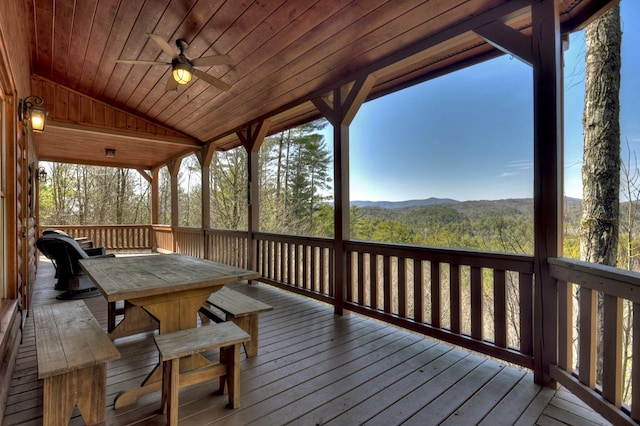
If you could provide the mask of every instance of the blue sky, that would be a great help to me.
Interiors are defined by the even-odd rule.
[[[533,193],[533,152],[532,71],[529,66],[512,57],[505,56],[364,104],[351,125],[350,200],[398,201],[433,197],[469,200],[515,198],[530,198]],[[580,33],[572,35],[569,49],[565,55],[565,195],[581,198],[582,122],[584,87],[584,36]],[[636,0],[621,0],[623,36],[621,106],[621,125],[623,161],[626,157],[626,143],[640,157],[640,62],[636,52],[640,43],[640,29],[631,22],[640,22],[640,3]],[[331,141],[331,130],[327,129],[327,140]]]

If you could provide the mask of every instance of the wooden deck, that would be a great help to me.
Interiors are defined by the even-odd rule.
[[[355,315],[335,317],[331,307],[263,284],[249,286],[245,283],[236,283],[232,288],[271,305],[274,310],[260,314],[259,356],[247,359],[242,354],[241,371],[241,408],[234,410],[224,408],[228,397],[211,394],[216,384],[201,384],[181,391],[179,416],[181,425],[279,425],[283,424],[310,425],[480,424],[493,425],[580,425],[609,424],[564,390],[543,389],[534,384],[530,373],[402,330]],[[118,410],[113,410],[113,398],[121,391],[139,384],[157,361],[157,353],[150,333],[115,340],[122,358],[108,364],[107,425],[165,425],[166,417],[158,413],[160,402],[159,392],[144,397],[134,406]],[[37,380],[33,319],[30,315],[24,325],[24,336],[10,390],[3,425],[39,425],[42,421],[42,383]],[[33,300],[35,304],[57,303],[53,289],[53,269],[48,261],[41,261]],[[102,326],[106,329],[106,301],[101,297],[84,299]],[[70,425],[85,424],[77,411]]]

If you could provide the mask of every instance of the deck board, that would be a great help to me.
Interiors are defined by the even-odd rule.
[[[428,338],[353,314],[340,317],[334,315],[331,306],[262,284],[236,283],[231,287],[275,307],[272,311],[260,314],[259,354],[252,358],[241,357],[241,407],[235,411],[226,408],[227,397],[214,395],[218,383],[203,383],[182,390],[180,396],[179,423],[184,426],[269,424],[316,425],[474,424],[497,425],[608,424],[563,388],[557,391],[535,385],[531,373]],[[107,385],[107,425],[164,425],[167,417],[159,414],[160,392],[144,396],[134,406],[113,410],[113,401],[118,392],[139,384],[156,364],[158,355],[153,342],[153,332],[115,340],[122,357],[109,363]],[[35,341],[32,318],[27,316],[3,425],[36,425],[42,422],[42,386],[36,375]],[[53,270],[48,262],[41,262],[33,298],[34,304],[56,303]],[[99,297],[85,300],[101,325],[106,329],[107,301]],[[70,425],[85,424],[76,409]]]

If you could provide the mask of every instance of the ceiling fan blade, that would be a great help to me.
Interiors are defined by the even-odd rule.
[[[231,59],[228,55],[213,55],[211,56],[202,57],[191,60],[192,66],[212,66],[226,64],[230,63]]]
[[[116,60],[117,63],[127,64],[142,65],[171,65],[171,63],[154,61],[138,60]]]
[[[173,77],[172,73],[170,73],[166,84],[166,91],[177,91],[178,87],[178,83],[177,82]]]
[[[202,71],[197,69],[193,69],[193,74],[199,78],[212,85],[220,89],[224,91],[230,90],[231,86],[221,80],[206,73]]]
[[[152,39],[162,50],[168,54],[173,58],[178,56],[180,52],[177,48],[172,46],[160,36],[152,33],[147,33],[148,37]]]

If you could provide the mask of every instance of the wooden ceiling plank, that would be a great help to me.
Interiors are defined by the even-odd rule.
[[[159,0],[154,2],[145,2],[143,8],[136,21],[128,33],[128,37],[124,45],[118,54],[117,59],[143,59],[140,55],[150,41],[146,34],[152,30],[160,19],[171,0],[167,0],[161,1]],[[135,74],[144,75],[145,67],[120,64],[113,64],[109,80],[104,89],[100,97],[108,99],[115,100],[124,83],[135,77]],[[156,50],[156,57],[149,60],[156,60],[161,52]],[[124,105],[126,102],[120,102]]]
[[[32,67],[34,72],[51,77],[53,64],[54,20],[53,0],[45,2],[33,0],[34,6],[33,11],[35,15],[35,27],[40,36],[36,38],[37,56],[37,67]]]
[[[66,65],[68,78],[58,81],[66,86],[76,90],[80,89],[82,69],[86,53],[89,46],[90,31],[88,30],[92,25],[97,13],[97,0],[84,0],[80,2],[75,2],[73,25],[71,31],[72,36],[70,40],[69,53],[68,57],[58,59],[66,61]],[[48,75],[40,74],[44,77],[51,78]]]
[[[53,49],[52,73],[51,78],[58,81],[68,78],[68,59],[70,55],[70,42],[72,33],[74,10],[73,4],[66,2],[56,2],[55,7]]]
[[[213,74],[217,77],[222,77],[228,74],[228,68],[238,68],[240,61],[236,62],[232,58],[247,58],[250,62],[252,53],[256,50],[255,43],[268,42],[272,36],[274,27],[278,29],[276,21],[281,14],[289,19],[296,19],[295,10],[306,8],[306,1],[314,2],[319,0],[305,0],[305,2],[297,1],[294,6],[291,2],[285,3],[287,7],[284,14],[278,2],[273,1],[268,3],[269,9],[264,5],[255,4],[243,13],[245,24],[238,25],[226,30],[213,45],[219,48],[221,53],[230,53],[233,63],[229,66],[213,67],[216,71],[221,70],[226,74]],[[209,100],[225,97],[225,93],[201,81],[197,80],[187,86],[184,91],[184,95],[170,101],[166,96],[158,97],[159,102],[152,106],[155,112],[152,116],[159,120],[176,117],[184,116],[183,107],[187,112],[186,116],[191,116],[193,111],[199,112],[203,97]],[[220,16],[215,16],[212,23],[223,18],[231,12],[225,10],[220,12]],[[227,76],[227,82],[234,84]],[[227,17],[227,22],[232,18]]]
[[[78,90],[84,93],[90,93],[92,82],[94,81],[99,68],[101,59],[116,17],[116,13],[119,7],[120,0],[102,0],[97,4],[96,16],[91,25],[85,27],[85,31],[90,30],[87,49],[85,54],[78,85]]]
[[[380,7],[367,11],[356,10],[352,17],[347,10],[340,14],[343,21],[339,19],[328,19],[321,25],[316,27],[288,48],[287,52],[304,52],[314,47],[312,59],[298,53],[285,59],[283,67],[275,69],[264,66],[260,69],[263,80],[255,83],[264,88],[269,87],[269,91],[265,90],[255,98],[255,92],[250,92],[254,101],[260,99],[273,98],[273,87],[283,87],[282,91],[289,98],[286,103],[293,101],[296,96],[296,88],[300,93],[306,90],[301,88],[300,83],[321,72],[326,81],[315,87],[326,85],[337,76],[345,76],[340,70],[339,65],[362,55],[361,37],[370,37],[378,31],[384,31],[378,37],[382,40],[389,36],[384,27],[390,24],[390,15],[396,19],[415,10],[415,4],[404,4],[404,8],[399,4],[384,4]],[[233,117],[239,115],[235,108],[246,108],[245,105],[260,105],[255,102],[248,103],[248,99],[238,96],[229,102],[225,103],[225,112]],[[206,123],[183,123],[187,125],[194,125],[206,134],[214,128]],[[317,40],[323,40],[317,46],[309,46],[308,39]],[[352,20],[362,21],[360,25],[345,26]],[[420,22],[425,23],[424,17],[418,15],[416,19]],[[341,46],[338,55],[334,46]],[[329,63],[327,58],[331,58],[335,65]]]
[[[156,34],[168,40],[172,37],[174,29],[183,21],[185,16],[197,0],[190,0],[185,3],[179,2],[169,2],[157,21],[148,23],[150,26],[144,29],[145,35],[140,37],[144,42],[142,49],[137,57],[120,57],[123,59],[132,59],[170,62],[172,58],[168,55],[154,42],[150,40],[146,33],[151,33]],[[162,76],[168,71],[159,66],[155,66],[127,65],[130,69],[127,79],[123,81],[114,98],[118,102],[132,110],[136,108],[130,100],[131,96],[140,95],[146,93],[152,85],[144,86],[151,80],[154,85],[160,82]]]
[[[87,88],[86,93],[93,97],[98,97],[102,95],[114,69],[114,65],[128,38],[129,31],[137,21],[139,16],[143,13],[143,9],[145,5],[149,8],[149,5],[145,2],[137,2],[130,1],[126,2],[122,2],[119,8],[115,19],[102,53],[95,77],[92,82],[92,86]]]
[[[193,41],[193,37],[202,32],[202,22],[208,22],[225,6],[229,3],[204,2],[200,1],[193,4],[190,9],[181,11],[182,19],[174,23],[170,30],[158,34],[158,29],[153,31],[171,45],[175,45],[175,40],[180,38],[185,39],[188,43]],[[154,95],[153,91],[166,95],[171,99],[178,98],[178,93],[165,91],[166,81],[170,76],[170,66],[152,66],[143,77],[137,90],[127,99],[127,104],[154,119],[155,115],[148,115],[150,107],[155,105],[157,101],[162,99],[162,96]],[[191,43],[184,55],[191,58],[200,45]],[[210,34],[213,39],[217,38],[218,28]],[[163,19],[173,19],[170,15]],[[236,8],[240,3],[234,1]],[[168,58],[167,54],[162,58]]]
[[[301,63],[300,68],[309,67],[317,60],[317,56],[307,56],[308,52],[319,48],[323,50],[328,47],[323,47],[324,39],[331,34],[338,34],[345,29],[349,21],[368,14],[385,1],[381,0],[362,3],[357,3],[357,7],[347,8],[348,3],[322,2],[312,9],[308,9],[289,26],[285,26],[278,34],[278,38],[271,39],[266,47],[267,51],[261,51],[260,56],[265,58],[265,62],[255,61],[246,61],[234,67],[231,79],[241,78],[233,84],[244,89],[237,94],[232,88],[233,95],[228,102],[224,102],[225,108],[225,114],[235,114],[234,106],[247,107],[249,99],[244,98],[252,88],[257,87],[266,82],[291,78],[295,78],[295,72],[294,65]],[[203,129],[200,123],[196,124],[191,120],[182,124],[186,126],[194,125],[197,129]],[[199,105],[200,108],[210,109],[211,102]],[[352,36],[346,35],[343,40],[349,40]],[[318,16],[323,16],[322,20],[318,20]],[[211,136],[203,131],[204,136]],[[273,89],[274,85],[269,92],[274,93]],[[287,91],[285,86],[282,90]]]
[[[312,68],[300,71],[296,73],[294,81],[300,81],[307,82],[307,86],[292,87],[292,85],[288,85],[286,94],[280,97],[281,105],[294,101],[296,96],[304,96],[304,94],[324,87],[332,81],[335,82],[341,80],[339,72],[339,66],[340,62],[344,62],[345,58],[344,52],[352,53],[353,47],[338,38],[328,40],[327,45],[333,45],[344,46],[341,50],[331,52],[332,58],[330,64],[327,60],[321,61]],[[415,40],[416,35],[427,32],[435,35],[431,38],[436,38],[438,42],[447,39],[440,36],[442,23],[436,25],[436,21],[431,20],[419,19],[425,13],[419,14],[414,9],[409,14],[416,15],[418,19],[412,18],[412,21],[420,25],[404,32],[405,37],[411,37],[411,40]],[[392,45],[386,50],[376,55],[381,63],[393,63],[401,59],[407,53],[397,52],[397,46]],[[262,109],[278,108],[277,102],[274,101],[275,97],[264,91],[262,95],[253,93],[253,101],[252,105],[259,105]],[[222,124],[215,119],[205,123],[196,122],[195,125],[200,128],[203,133],[210,132],[214,129],[220,129]],[[236,102],[230,102],[225,104],[225,110],[230,117],[240,117],[240,113],[234,109]],[[483,19],[477,18],[479,11],[475,11],[476,18],[470,22],[483,22],[492,19],[499,15],[494,12],[483,14]],[[513,1],[510,7],[502,7],[507,11],[514,9],[521,9],[525,1]],[[281,83],[276,80],[267,80],[262,83],[264,87],[273,87]],[[319,77],[315,70],[321,67],[324,69],[337,70],[337,71],[330,71]],[[464,20],[458,30],[461,33],[473,27],[467,27]],[[444,20],[447,14],[438,13],[437,16],[438,21]],[[229,128],[235,125],[242,125],[242,123],[226,121]],[[381,39],[386,37],[379,34],[371,33],[370,37],[375,37]],[[404,38],[397,37],[395,38],[410,45],[411,41]],[[447,5],[443,5],[447,13],[451,13],[450,5],[447,1]],[[294,62],[290,64],[290,68],[297,68],[298,64]],[[375,30],[383,34],[388,30],[384,29]],[[247,99],[238,99],[238,102],[247,102]],[[393,60],[385,59],[390,56],[394,57]],[[455,11],[457,17],[461,11]],[[465,14],[471,12],[470,10],[465,10]],[[417,53],[420,49],[414,48]],[[371,55],[369,51],[365,55]],[[407,50],[413,52],[412,48]],[[237,106],[242,108],[242,104]],[[438,44],[434,41],[433,45]],[[382,47],[377,49],[381,51]],[[314,81],[314,75],[317,75]],[[397,39],[394,43],[398,43]]]

